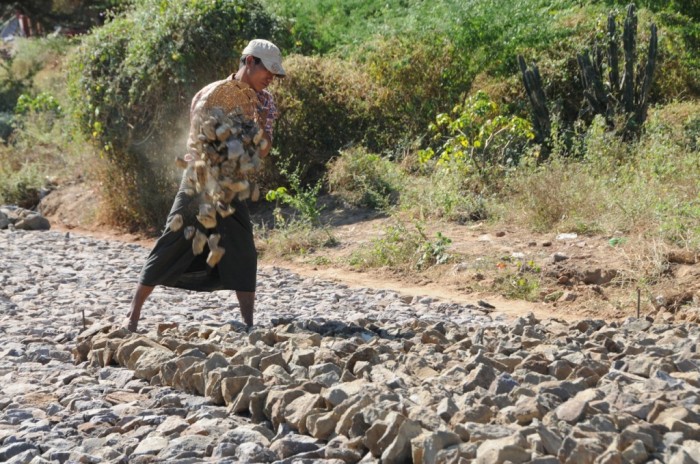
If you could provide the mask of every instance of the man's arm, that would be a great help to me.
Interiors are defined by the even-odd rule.
[[[271,150],[273,138],[272,134],[274,122],[278,115],[277,108],[275,104],[273,96],[265,90],[262,94],[263,98],[261,100],[263,107],[258,116],[258,120],[261,128],[264,132],[263,137],[267,142],[265,148],[260,150],[261,159],[267,156]]]

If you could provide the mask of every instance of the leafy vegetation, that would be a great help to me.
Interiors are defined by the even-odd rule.
[[[0,134],[5,142],[0,147],[0,201],[32,208],[39,202],[41,189],[54,181],[71,179],[78,175],[86,175],[90,169],[90,163],[86,161],[92,154],[90,149],[74,131],[75,126],[65,110],[70,104],[61,86],[65,87],[65,78],[62,74],[62,64],[65,56],[71,48],[70,41],[61,37],[34,39],[15,38],[12,50],[5,50],[7,57],[2,63],[0,74],[0,104],[2,108],[0,119]]]
[[[318,196],[322,185],[320,181],[312,186],[303,186],[300,176],[300,168],[297,166],[293,172],[286,168],[282,168],[281,172],[287,179],[290,186],[290,190],[283,186],[267,192],[266,197],[266,201],[273,201],[291,207],[293,211],[290,218],[285,218],[279,206],[275,208],[275,218],[278,224],[283,227],[291,223],[303,223],[312,226],[320,226],[321,209],[318,205]]]
[[[335,245],[336,241],[321,220],[321,213],[323,208],[319,205],[319,195],[322,185],[321,180],[313,185],[303,185],[300,175],[301,171],[298,166],[292,171],[286,162],[280,170],[290,188],[283,186],[267,191],[266,200],[275,203],[273,214],[275,222],[273,232],[263,231],[261,235],[265,242],[265,252],[280,256],[304,255],[312,252],[316,249]]]
[[[362,148],[355,148],[341,151],[340,155],[329,163],[328,174],[328,182],[331,193],[336,194],[350,205],[385,210],[398,203],[401,190],[405,181],[405,176],[396,164]]]
[[[466,178],[477,178],[484,187],[492,186],[495,179],[502,175],[504,170],[518,164],[527,141],[533,138],[531,124],[521,117],[504,115],[497,103],[493,102],[486,93],[479,91],[464,103],[456,105],[450,114],[438,114],[436,121],[428,127],[437,146],[437,151],[431,147],[418,152],[419,161],[424,165],[435,158],[439,168],[459,170]]]
[[[239,56],[249,37],[268,36],[275,31],[275,23],[256,3],[218,0],[214,1],[197,0],[186,2],[164,3],[158,0],[135,0],[124,14],[117,16],[84,38],[75,56],[70,77],[71,93],[74,103],[74,115],[82,132],[93,139],[105,160],[102,172],[106,203],[112,222],[147,227],[160,225],[168,210],[175,188],[173,159],[182,152],[187,133],[189,104],[193,95],[208,82],[223,78],[237,68]]]
[[[403,222],[398,222],[385,230],[382,235],[370,241],[369,245],[361,247],[349,257],[349,264],[359,269],[364,269],[384,267],[406,272],[416,270],[421,271],[436,265],[450,263],[451,256],[447,250],[452,240],[438,232],[432,241],[424,231],[424,226],[418,222],[413,223],[415,229],[407,227]]]

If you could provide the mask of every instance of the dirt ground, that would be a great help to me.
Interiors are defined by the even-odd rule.
[[[700,265],[697,254],[685,250],[673,249],[655,240],[619,234],[613,236],[579,235],[566,230],[537,234],[515,224],[470,223],[465,225],[432,221],[423,221],[426,236],[433,240],[438,232],[452,241],[448,248],[449,262],[423,271],[400,272],[389,269],[376,269],[359,272],[348,263],[353,252],[371,245],[396,219],[378,215],[370,211],[343,208],[330,202],[323,217],[338,245],[287,258],[272,257],[264,251],[265,241],[258,241],[263,250],[260,265],[284,267],[305,276],[342,282],[352,287],[362,287],[392,289],[409,298],[427,296],[441,300],[492,307],[494,313],[514,317],[532,312],[539,318],[551,317],[566,320],[586,318],[619,319],[637,315],[668,320],[700,321]],[[105,239],[133,242],[150,248],[156,238],[119,231],[97,222],[99,202],[95,189],[80,183],[62,186],[43,199],[40,208],[55,230],[71,230]],[[403,225],[409,230],[416,228],[408,219]],[[259,221],[268,213],[261,211],[257,213]]]

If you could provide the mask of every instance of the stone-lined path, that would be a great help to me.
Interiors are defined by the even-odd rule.
[[[347,288],[343,285],[299,277],[282,269],[261,269],[256,330],[246,334],[241,326],[234,298],[227,292],[204,294],[158,288],[143,310],[145,335],[131,334],[111,324],[123,320],[141,265],[148,251],[140,246],[60,233],[5,230],[0,231],[0,463],[197,463],[202,462],[357,463],[465,463],[604,464],[643,463],[698,464],[700,457],[700,327],[693,323],[676,324],[631,318],[623,322],[539,320],[532,315],[507,321],[492,317],[479,308],[418,298],[406,299],[391,291]]]
[[[158,427],[188,417],[188,428],[203,427],[207,420],[225,413],[225,408],[208,405],[204,398],[179,392],[166,394],[133,377],[130,371],[115,367],[97,368],[74,364],[70,353],[83,326],[100,321],[121,321],[128,307],[140,268],[149,250],[133,244],[103,241],[67,233],[0,230],[0,462],[126,462],[146,434],[145,429]],[[379,322],[421,320],[431,323],[448,320],[461,324],[495,325],[500,323],[475,307],[433,301],[429,298],[401,298],[396,292],[354,289],[334,283],[302,278],[281,268],[260,269],[256,322],[264,327],[281,320],[351,321],[368,317]],[[216,327],[231,321],[235,327],[240,319],[235,298],[230,292],[198,293],[158,287],[143,308],[141,329],[152,330],[161,322],[177,322],[182,329],[204,325]],[[124,428],[119,442],[94,436],[95,424],[106,422],[116,425],[130,420],[134,423]],[[231,428],[249,421],[241,417],[229,419]],[[175,444],[170,458],[179,455]],[[177,435],[187,436],[187,429]]]

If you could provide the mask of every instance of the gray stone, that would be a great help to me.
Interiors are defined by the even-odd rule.
[[[478,447],[476,457],[476,464],[501,464],[507,461],[516,464],[527,462],[531,459],[531,452],[527,449],[527,442],[521,435],[516,434],[511,436],[497,439],[486,440]]]
[[[395,438],[391,442],[383,451],[381,457],[381,462],[387,464],[397,464],[407,462],[411,459],[412,454],[411,445],[411,440],[421,434],[422,429],[416,422],[406,419],[401,421],[395,434]],[[385,442],[383,439],[379,442]]]
[[[172,439],[156,456],[161,461],[188,458],[202,458],[210,454],[213,450],[213,439],[210,437],[195,435],[185,436]]]
[[[7,461],[7,464],[28,464],[35,461],[40,454],[39,450],[35,448],[29,449],[23,452],[16,455]]]
[[[516,387],[520,384],[508,373],[502,373],[498,375],[498,376],[489,387],[489,393],[496,394],[509,393]]]
[[[318,458],[322,458],[328,460],[338,460],[342,463],[353,462],[359,462],[362,458],[365,452],[360,443],[356,440],[351,441],[342,436],[338,436],[329,441],[327,445],[314,453],[308,453],[304,455],[316,454]]]
[[[486,389],[493,383],[496,378],[496,372],[491,366],[484,364],[479,364],[469,373],[462,386],[463,392],[468,392],[473,390],[478,387]]]
[[[453,432],[443,431],[436,431],[438,432],[425,433],[411,440],[412,454],[413,462],[419,462],[427,464],[436,464],[439,452],[451,446],[460,444],[461,440],[459,436]]]
[[[556,430],[550,429],[541,424],[537,428],[537,432],[541,439],[543,446],[545,450],[548,454],[556,456],[561,446],[563,440],[560,434]]]
[[[255,463],[259,463],[272,462],[278,459],[277,454],[268,448],[263,446],[258,443],[243,443],[236,449],[235,456],[238,462]]]
[[[560,464],[560,462],[556,457],[552,456],[541,456],[537,457],[534,457],[530,462],[530,464]]]
[[[229,406],[230,412],[239,413],[249,410],[250,402],[251,395],[255,392],[260,392],[266,388],[261,379],[252,376],[247,378],[247,382],[236,399]],[[223,397],[226,397],[225,392]]]
[[[33,444],[25,442],[13,442],[15,443],[10,443],[0,448],[0,461],[4,461],[9,460],[15,456],[25,452],[26,451],[36,449],[36,446]]]
[[[365,380],[360,379],[351,382],[347,382],[336,385],[327,389],[323,390],[321,395],[328,405],[334,407],[338,405],[349,397],[366,391],[369,386]]]
[[[587,464],[593,464],[594,460],[606,452],[606,446],[600,442],[599,438],[575,438],[570,435],[566,437],[558,451],[557,455],[561,462],[565,462]]]
[[[269,449],[275,453],[279,459],[283,459],[310,451],[318,450],[321,446],[319,442],[315,438],[303,435],[291,433],[279,439],[272,442]]]
[[[689,455],[685,450],[681,449],[677,449],[670,452],[670,457],[667,457],[665,461],[669,464],[698,464],[698,461]]]
[[[38,213],[29,212],[29,213],[25,215],[16,222],[14,224],[15,228],[19,230],[49,230],[51,227],[50,222],[45,217]]]
[[[625,461],[635,464],[639,464],[647,461],[649,456],[646,450],[644,443],[640,440],[635,440],[621,453]]]

